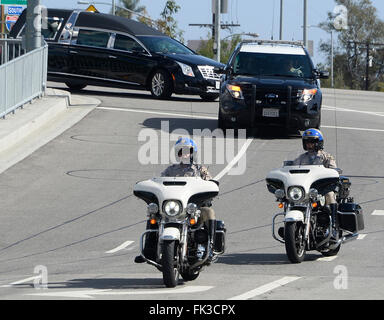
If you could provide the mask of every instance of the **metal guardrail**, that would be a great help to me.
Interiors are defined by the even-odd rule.
[[[0,65],[0,117],[2,117],[38,97],[42,97],[46,89],[47,77],[48,45],[44,44],[42,47],[27,53],[21,48],[21,40],[0,39],[0,46],[4,63]]]
[[[1,65],[10,61],[22,55],[26,52],[22,47],[22,43],[20,39],[7,39],[6,36],[8,35],[1,35],[6,38],[0,39],[0,65]]]

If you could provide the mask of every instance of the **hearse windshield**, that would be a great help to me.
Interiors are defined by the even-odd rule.
[[[184,54],[191,55],[195,53],[177,41],[167,37],[151,36],[140,36],[136,37],[152,52],[154,53],[173,54]]]

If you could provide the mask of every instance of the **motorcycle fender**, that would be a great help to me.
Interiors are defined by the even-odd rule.
[[[163,241],[168,241],[175,240],[180,241],[180,232],[178,228],[172,227],[167,227],[163,230],[165,231],[160,235],[160,240]]]
[[[296,210],[291,210],[293,211],[288,211],[285,215],[284,222],[294,222],[299,221],[303,222],[304,220],[304,215],[302,211]]]

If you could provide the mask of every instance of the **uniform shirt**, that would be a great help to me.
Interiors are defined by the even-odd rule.
[[[293,161],[293,165],[319,165],[323,164],[325,168],[330,168],[334,169],[337,168],[336,161],[334,157],[330,154],[322,150],[317,151],[319,152],[307,152],[301,155],[296,159]]]
[[[200,177],[205,180],[211,180],[212,178],[206,167],[192,163],[194,164],[184,164],[180,163],[182,164],[174,164],[165,169],[161,174],[161,176],[166,177]]]

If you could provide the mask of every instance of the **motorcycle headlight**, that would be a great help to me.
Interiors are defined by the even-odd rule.
[[[197,209],[197,205],[193,203],[188,203],[188,204],[186,208],[187,213],[191,215],[194,215],[196,213]]]
[[[188,65],[177,61],[175,62],[180,66],[182,71],[184,75],[192,77],[195,77],[194,73],[191,66]]]
[[[149,215],[152,214],[156,214],[158,212],[159,208],[157,204],[155,203],[149,203],[147,207],[147,211]]]
[[[285,195],[285,191],[281,189],[277,189],[275,192],[275,195],[278,200],[283,199]]]
[[[170,201],[166,201],[163,206],[163,210],[167,216],[174,217],[176,216],[182,212],[182,206],[180,202],[179,201],[169,200]]]
[[[305,194],[304,190],[300,187],[296,187],[296,186],[294,187],[290,187],[288,190],[288,195],[291,200],[297,202],[303,199]]]
[[[309,191],[308,195],[311,200],[316,201],[318,197],[318,190],[313,188],[312,187]]]

